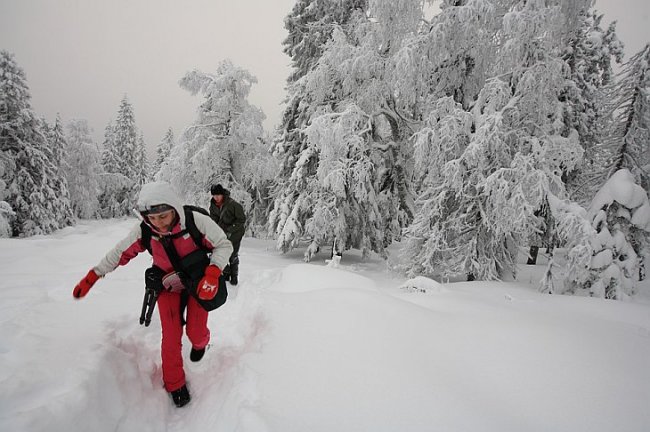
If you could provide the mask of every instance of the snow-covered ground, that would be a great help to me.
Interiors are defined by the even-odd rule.
[[[390,272],[380,259],[362,261],[356,254],[346,254],[338,267],[326,265],[324,254],[310,264],[302,264],[300,251],[281,256],[271,242],[245,238],[241,253],[241,284],[230,289],[229,303],[209,316],[213,339],[202,362],[185,364],[192,400],[187,407],[175,409],[162,386],[159,354],[160,328],[156,314],[149,328],[138,324],[143,292],[142,274],[151,259],[145,254],[99,281],[85,299],[76,302],[71,295],[73,286],[127,231],[135,220],[87,221],[49,236],[0,240],[0,431],[209,431],[374,431],[572,431],[650,431],[650,304],[645,296],[629,302],[538,294],[534,287],[543,267],[522,269],[518,282],[465,282],[442,284],[421,277],[410,281]],[[186,359],[191,346],[183,345]]]

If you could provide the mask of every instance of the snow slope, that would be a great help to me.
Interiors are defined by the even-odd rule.
[[[21,239],[0,239],[1,300],[0,318],[0,431],[397,431],[650,431],[650,306],[646,301],[626,302],[538,294],[529,282],[536,269],[525,268],[518,282],[465,282],[442,284],[422,277],[409,281],[388,271],[381,260],[362,261],[356,254],[346,254],[340,266],[326,265],[324,255],[312,264],[302,264],[299,251],[281,256],[270,241],[245,239],[241,251],[241,284],[230,289],[229,303],[209,316],[213,339],[205,358],[199,363],[185,362],[192,402],[182,409],[174,408],[162,386],[159,355],[160,325],[156,315],[148,329],[138,324],[143,292],[142,274],[151,259],[145,254],[99,281],[85,300],[75,301],[70,294],[74,285],[128,230],[135,220],[87,221],[52,235]],[[183,345],[186,360],[191,346]]]

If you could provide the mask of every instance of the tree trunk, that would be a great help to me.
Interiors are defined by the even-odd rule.
[[[536,265],[537,258],[539,250],[539,246],[530,246],[529,254],[527,262],[528,265]]]

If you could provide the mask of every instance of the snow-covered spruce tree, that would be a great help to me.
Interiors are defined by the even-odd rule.
[[[572,172],[566,175],[567,187],[571,197],[582,205],[587,206],[606,176],[600,148],[606,134],[609,114],[607,108],[609,104],[607,91],[613,80],[612,62],[621,63],[623,56],[623,45],[617,38],[614,21],[607,29],[601,28],[602,16],[593,9],[579,14],[579,24],[571,38],[570,43],[565,49],[563,56],[570,70],[570,76],[565,90],[560,98],[565,104],[565,127],[567,131],[575,129],[578,134],[580,143],[585,151],[584,163]]]
[[[289,33],[283,43],[285,52],[291,59],[293,70],[288,79],[289,83],[297,81],[315,66],[321,56],[326,43],[330,38],[334,27],[345,27],[356,12],[367,10],[368,0],[333,1],[329,0],[297,0],[292,10],[284,21],[284,27]]]
[[[641,186],[647,193],[650,189],[650,45],[646,45],[640,52],[636,54],[626,63],[615,84],[612,88],[612,100],[611,107],[613,119],[608,130],[608,134],[601,151],[601,157],[608,159],[604,169],[613,177],[613,173],[617,173],[622,170],[627,170],[633,177],[628,183]],[[645,280],[645,262],[650,252],[647,247],[647,238],[637,230],[630,235],[627,228],[625,235],[629,240],[640,264],[640,270],[634,280]],[[618,205],[626,205],[618,199]],[[612,211],[616,212],[616,205]],[[612,290],[607,288],[607,292]]]
[[[308,145],[304,129],[309,122],[312,114],[318,107],[306,94],[304,82],[301,78],[316,66],[335,27],[346,33],[352,34],[359,15],[364,15],[367,8],[367,0],[356,0],[348,2],[336,2],[317,0],[299,0],[285,20],[285,27],[290,34],[284,41],[284,52],[290,56],[293,69],[287,80],[287,105],[273,143],[272,151],[280,160],[280,170],[274,188],[272,209],[269,216],[269,233],[276,237],[290,219],[298,224],[293,232],[300,234],[303,230],[304,217],[309,210],[304,199],[298,196],[304,185],[303,180],[294,176],[293,172],[298,169],[303,177],[313,177],[315,173],[315,155],[307,150]],[[296,245],[290,242],[299,240],[293,237],[289,243],[283,242],[285,251]]]
[[[74,211],[72,205],[70,197],[69,186],[66,175],[66,168],[64,165],[64,154],[67,144],[63,129],[63,125],[59,115],[57,115],[54,126],[50,128],[46,122],[44,127],[46,131],[46,148],[44,152],[54,167],[55,176],[50,180],[56,197],[57,203],[47,203],[48,207],[54,212],[59,214],[61,226],[67,226],[75,223]]]
[[[610,160],[608,167],[610,175],[621,169],[628,169],[634,176],[635,182],[643,187],[646,192],[650,191],[650,43],[632,57],[624,66],[613,90],[613,97],[612,110],[614,119],[611,125],[605,144]]]
[[[495,60],[503,25],[504,9],[512,2],[491,0],[444,0],[440,6],[441,10],[432,20],[407,42],[398,54],[402,66],[396,80],[396,87],[404,100],[408,96],[408,110],[414,112],[413,117],[422,121],[421,133],[415,135],[415,141],[420,143],[416,150],[423,154],[415,153],[415,190],[417,194],[429,172],[439,172],[442,166],[430,166],[428,162],[435,153],[441,151],[440,146],[457,146],[452,152],[456,158],[469,141],[468,137],[457,135],[466,127],[470,127],[471,119],[468,112],[474,103],[488,76],[496,73],[498,64]],[[432,135],[431,124],[436,124],[443,129],[441,135]],[[423,140],[432,140],[432,146],[424,145]],[[458,111],[454,102],[458,103]]]
[[[50,128],[46,123],[47,130],[46,128],[48,139],[48,145],[45,151],[46,155],[55,167],[60,171],[65,168],[61,166],[66,145],[67,145],[63,130],[63,125],[59,114],[57,114],[54,125]]]
[[[161,169],[161,168],[167,161],[169,157],[175,141],[173,131],[171,126],[167,131],[162,139],[158,145],[156,149],[156,158],[153,164],[152,169],[152,177],[154,178]]]
[[[496,38],[503,44],[493,61],[495,77],[487,81],[472,109],[471,116],[452,98],[438,101],[426,120],[426,127],[416,135],[416,153],[426,158],[418,161],[420,168],[416,173],[423,186],[419,189],[418,210],[405,247],[406,259],[405,270],[410,274],[436,274],[445,277],[463,275],[483,279],[496,279],[513,270],[518,246],[526,244],[531,235],[539,231],[540,220],[534,214],[552,197],[565,198],[565,189],[561,177],[563,172],[573,169],[581,159],[583,153],[574,130],[563,137],[563,119],[559,96],[566,84],[567,70],[560,54],[579,9],[561,2],[522,2],[514,2],[502,17],[502,26]]]
[[[115,124],[110,120],[105,128],[102,155],[102,164],[103,170],[99,176],[99,185],[100,189],[98,197],[99,209],[99,216],[105,218],[120,217],[128,213],[130,208],[129,191],[133,186],[133,182],[128,178],[120,173],[120,167],[126,163],[122,160],[115,142]]]
[[[197,112],[197,120],[185,130],[178,145],[172,149],[169,159],[169,164],[163,166],[158,177],[177,186],[190,202],[205,206],[209,199],[209,191],[212,184],[220,183],[231,191],[231,195],[242,204],[247,211],[251,208],[253,198],[251,194],[250,185],[245,179],[253,172],[265,172],[264,166],[251,166],[252,160],[262,164],[265,160],[259,157],[268,153],[263,141],[264,134],[262,122],[265,116],[260,109],[250,104],[248,98],[252,84],[257,82],[256,78],[247,71],[232,64],[228,59],[221,62],[214,74],[194,70],[186,74],[179,82],[180,86],[194,95],[200,93],[205,97]]]
[[[121,102],[115,122],[113,130],[113,145],[116,151],[117,159],[122,163],[116,170],[121,174],[130,179],[137,184],[142,170],[141,166],[143,162],[139,156],[138,135],[133,108],[125,94]]]
[[[271,189],[273,185],[279,170],[279,161],[270,152],[270,139],[266,132],[264,138],[259,141],[260,146],[259,152],[251,155],[251,159],[245,161],[245,164],[242,170],[242,182],[252,199],[251,206],[247,212],[247,226],[251,236],[265,238],[268,236],[267,232],[268,214],[272,199]]]
[[[296,246],[304,236],[311,240],[304,257],[308,261],[323,242],[334,241],[338,252],[357,247],[365,254],[372,251],[385,256],[385,248],[401,234],[401,229],[409,220],[412,213],[407,171],[410,152],[405,146],[411,130],[401,113],[403,109],[393,84],[399,73],[399,62],[395,56],[407,35],[417,29],[422,13],[420,5],[413,2],[388,2],[370,1],[368,12],[372,18],[357,12],[345,27],[337,27],[316,65],[294,85],[300,92],[297,113],[301,112],[300,123],[292,123],[291,135],[283,134],[292,141],[275,146],[283,153],[283,173],[268,224],[278,238],[277,247],[284,252]]]
[[[434,104],[437,98],[448,96],[460,103],[464,109],[469,109],[495,66],[494,58],[499,47],[498,34],[502,26],[503,11],[513,1],[495,0],[443,0],[440,6],[440,13],[431,18],[431,22],[412,38],[402,51],[404,62],[409,65],[402,75],[403,86],[413,86],[418,89],[414,92],[408,91],[419,99],[427,113],[426,105]]]
[[[64,152],[62,164],[69,187],[71,204],[75,215],[80,218],[87,219],[97,217],[99,209],[99,202],[98,198],[100,193],[99,179],[103,171],[100,152],[92,137],[92,131],[86,120],[75,119],[67,122],[65,128],[66,145]]]
[[[6,173],[11,172],[15,169],[14,161],[9,158],[9,154],[2,151],[0,151],[0,237],[10,237],[12,233],[12,229],[11,226],[16,215],[11,206],[6,200],[8,193],[7,185],[3,179],[6,178]]]
[[[146,158],[143,158],[138,142],[138,132],[132,107],[125,94],[120,104],[115,122],[108,125],[106,129],[102,161],[104,169],[100,182],[101,191],[100,196],[100,214],[104,217],[117,217],[130,214],[134,205],[134,201],[145,172]]]
[[[593,253],[588,270],[582,272],[581,284],[575,284],[577,291],[581,288],[592,296],[614,299],[624,299],[633,294],[643,270],[642,255],[647,256],[650,237],[650,205],[646,191],[636,183],[634,175],[627,169],[616,171],[595,196],[589,209],[589,215],[596,233],[590,243]]]
[[[600,27],[601,16],[595,10],[587,10],[592,5],[588,2],[582,4],[564,5],[565,15],[569,13],[572,18],[567,19],[568,41],[561,55],[569,72],[566,78],[564,88],[559,95],[564,126],[560,133],[563,137],[576,136],[585,153],[583,160],[572,169],[562,168],[562,179],[572,199],[586,206],[594,195],[603,177],[603,159],[600,149],[607,123],[608,114],[606,108],[606,90],[612,79],[612,61],[620,61],[622,57],[622,45],[616,35],[614,22],[605,31]],[[557,238],[554,226],[558,221],[554,219],[556,215],[567,215],[549,208],[546,203],[534,213],[540,219],[540,234],[532,236],[528,264],[535,264],[539,246],[546,247],[549,252],[564,240]],[[550,272],[553,265],[549,265]]]
[[[144,141],[144,137],[142,132],[140,132],[137,143],[136,152],[135,164],[136,172],[136,182],[138,189],[144,184],[151,178],[149,165],[146,154],[146,146]]]
[[[98,198],[99,206],[99,216],[102,218],[114,218],[129,215],[133,208],[133,181],[121,174],[117,173],[111,173],[103,171],[99,175],[99,184],[100,190]]]
[[[104,132],[104,139],[102,143],[102,165],[105,172],[110,173],[117,173],[122,162],[119,158],[114,142],[115,142],[114,135],[114,124],[112,120],[106,125]]]
[[[555,253],[551,255],[544,277],[540,282],[540,292],[556,294],[576,294],[576,288],[583,286],[590,280],[591,276],[587,271],[590,265],[593,254],[593,249],[591,241],[595,238],[596,233],[591,224],[585,209],[577,203],[566,200],[561,200],[552,195],[548,194],[542,207],[546,212],[550,213],[553,235],[558,244],[563,245],[567,252],[565,257],[558,259]]]
[[[47,137],[30,105],[30,96],[24,72],[16,63],[12,54],[2,50],[0,54],[0,145],[1,159],[10,162],[4,165],[3,181],[6,185],[6,201],[15,215],[11,229],[12,236],[25,236],[46,233],[70,224],[74,222],[68,202],[64,199],[60,200],[58,195],[66,193],[64,180],[57,175],[57,169],[48,159],[45,153],[48,144]]]

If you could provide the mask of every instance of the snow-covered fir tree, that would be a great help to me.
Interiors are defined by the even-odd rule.
[[[99,215],[103,218],[108,218],[121,217],[130,214],[133,208],[133,182],[122,174],[116,173],[102,172],[99,176],[99,184],[100,190],[98,198],[99,206]]]
[[[132,183],[130,179],[117,172],[120,164],[118,160],[116,152],[113,146],[113,125],[109,123],[105,130],[105,135],[103,143],[102,160],[102,170],[99,176],[99,185],[100,189],[98,197],[99,209],[99,216],[103,218],[108,218],[117,217],[125,215],[128,210],[130,201],[128,198]]]
[[[156,149],[156,158],[152,166],[152,177],[156,178],[155,177],[160,170],[163,165],[167,162],[170,155],[175,142],[174,135],[172,128],[170,127],[167,131],[162,139],[158,145]]]
[[[100,174],[99,179],[100,190],[98,195],[99,215],[104,218],[118,217],[124,215],[129,211],[130,203],[128,199],[129,191],[132,186],[132,182],[125,176],[119,172],[122,163],[115,141],[115,125],[111,119],[106,126],[104,132],[104,138],[102,148],[102,164],[103,170]]]
[[[266,171],[259,156],[267,154],[262,123],[265,116],[260,109],[250,104],[248,98],[252,84],[257,82],[256,78],[244,69],[234,65],[227,59],[220,63],[215,73],[206,73],[196,70],[187,73],[180,81],[180,86],[194,95],[201,93],[204,99],[197,112],[197,120],[185,130],[178,144],[173,148],[169,157],[169,163],[161,168],[158,177],[177,186],[182,194],[191,202],[205,206],[209,199],[210,185],[219,183],[230,190],[233,198],[241,202],[245,209],[250,209],[253,199],[251,195],[250,184],[246,180],[253,173],[262,173]]]
[[[646,277],[645,262],[650,253],[648,239],[648,227],[644,226],[647,209],[647,193],[650,188],[650,45],[646,45],[640,52],[635,54],[625,65],[616,82],[610,89],[612,97],[610,108],[613,114],[613,120],[609,125],[608,134],[601,148],[600,161],[607,160],[602,171],[609,174],[609,178],[591,203],[590,212],[592,223],[598,234],[591,243],[594,247],[594,256],[588,277],[576,286],[588,289],[590,294],[610,298],[623,298],[633,293],[636,283]]]
[[[135,169],[136,175],[135,179],[138,189],[144,184],[151,178],[149,164],[147,159],[146,150],[146,146],[143,133],[140,133],[138,137],[136,150],[135,157]]]
[[[66,138],[64,134],[63,125],[60,115],[57,114],[53,127],[48,130],[48,139],[49,145],[46,154],[52,163],[58,170],[58,174],[62,175],[65,169],[62,165],[67,144]]]
[[[567,186],[571,197],[586,206],[602,184],[604,164],[599,150],[607,131],[608,119],[608,96],[607,91],[613,80],[612,62],[621,63],[623,56],[623,46],[616,36],[615,21],[606,29],[601,28],[602,16],[593,9],[579,14],[579,23],[563,56],[570,70],[570,78],[561,97],[565,104],[565,126],[567,130],[576,129],[580,143],[585,151],[584,163],[571,173],[567,173]]]
[[[309,150],[305,130],[317,106],[306,94],[304,75],[316,66],[322,54],[326,42],[331,39],[332,32],[336,28],[351,35],[357,22],[367,9],[367,0],[346,2],[335,2],[311,0],[302,0],[297,2],[291,12],[285,19],[285,27],[290,34],[284,41],[284,50],[291,58],[293,69],[287,80],[287,106],[283,114],[282,120],[273,144],[272,151],[280,159],[280,171],[274,187],[272,208],[269,218],[269,232],[274,236],[278,236],[278,246],[285,251],[295,246],[304,231],[304,223],[311,213],[308,200],[300,194],[307,180],[315,176],[317,163],[317,154]]]
[[[627,61],[613,89],[612,105],[613,119],[605,144],[610,159],[607,167],[610,175],[621,169],[628,169],[634,176],[635,182],[643,187],[646,191],[650,191],[650,43]]]
[[[581,284],[577,284],[577,288],[582,288],[592,296],[614,299],[624,299],[633,294],[638,281],[643,277],[643,257],[647,255],[650,244],[650,205],[646,191],[636,183],[635,176],[627,169],[620,169],[611,176],[594,198],[589,209],[589,216],[596,233],[592,238],[590,243],[593,253],[587,270],[583,272]]]
[[[117,172],[130,179],[137,184],[141,174],[143,161],[140,155],[138,140],[138,132],[132,107],[126,95],[122,99],[114,125],[113,130],[113,146],[115,150],[116,159],[121,163],[117,168]]]
[[[11,172],[16,168],[8,153],[0,151],[0,237],[10,237],[12,233],[12,229],[11,226],[16,215],[11,206],[6,200],[9,192],[7,188],[7,184],[4,180],[6,177],[6,173]]]
[[[284,26],[288,33],[287,38],[283,41],[284,51],[291,59],[292,71],[288,79],[289,83],[297,81],[315,66],[322,54],[323,50],[335,27],[345,27],[352,19],[355,14],[367,9],[368,0],[333,1],[329,0],[297,0],[291,12],[285,17]]]
[[[74,212],[77,217],[86,219],[96,217],[99,210],[99,199],[100,189],[99,180],[103,172],[103,168],[101,164],[101,155],[98,147],[92,137],[92,131],[86,120],[76,119],[67,122],[65,128],[66,145],[64,152],[63,166],[65,171],[65,175],[69,185],[71,203]]]
[[[141,148],[144,144],[138,142],[138,132],[132,107],[125,94],[120,104],[115,122],[110,122],[106,128],[102,161],[105,171],[101,176],[100,183],[101,191],[99,199],[100,205],[100,214],[104,217],[114,217],[130,214],[134,205],[134,201],[140,185],[146,177],[146,159]]]
[[[576,136],[585,153],[582,161],[571,169],[562,168],[562,178],[570,197],[582,205],[587,205],[602,182],[603,174],[603,160],[600,149],[607,126],[606,91],[612,80],[612,62],[620,62],[622,58],[622,43],[617,39],[614,22],[605,31],[599,26],[603,17],[594,10],[588,10],[589,3],[584,3],[584,9],[576,9],[575,18],[568,21],[576,26],[569,26],[568,41],[561,56],[568,71],[563,90],[559,93],[564,129],[560,132],[561,136]],[[544,246],[552,254],[553,248],[564,241],[557,237],[556,225],[561,223],[555,216],[565,217],[567,213],[553,210],[546,201],[534,214],[540,219],[542,231],[531,239],[529,264],[535,264],[539,246]],[[551,260],[549,272],[553,269],[565,272]],[[576,239],[564,239],[574,244]]]
[[[74,219],[70,208],[65,180],[57,175],[57,168],[49,160],[45,153],[48,144],[47,137],[30,105],[30,96],[24,72],[16,63],[12,54],[2,50],[0,54],[0,149],[3,160],[12,162],[4,165],[3,181],[6,185],[6,201],[15,215],[12,221],[12,236],[25,236],[46,233],[73,223]]]
[[[54,167],[55,176],[50,180],[58,201],[56,204],[52,203],[48,203],[48,207],[54,212],[60,213],[62,226],[66,226],[74,224],[74,212],[70,198],[69,185],[66,175],[64,163],[64,154],[67,144],[63,129],[63,125],[60,116],[57,114],[54,125],[51,127],[44,121],[43,129],[46,137],[46,147],[44,151],[49,161]]]
[[[401,79],[403,87],[413,86],[417,89],[413,94],[412,104],[422,104],[421,110],[426,113],[438,97],[451,97],[466,109],[470,108],[488,77],[495,67],[494,59],[499,47],[497,41],[503,25],[502,19],[504,10],[511,1],[488,0],[443,0],[440,5],[440,12],[406,45],[400,54],[404,65]]]
[[[396,238],[410,217],[407,157],[409,153],[404,144],[410,131],[400,113],[402,108],[392,85],[399,72],[395,55],[407,34],[415,30],[422,13],[420,5],[413,2],[390,2],[370,1],[368,7],[369,19],[364,10],[354,9],[344,15],[350,17],[347,23],[336,27],[321,56],[312,68],[291,87],[294,93],[274,150],[282,159],[282,172],[277,184],[275,201],[268,225],[278,238],[277,245],[280,250],[286,251],[298,245],[304,236],[312,241],[304,255],[307,261],[324,242],[334,241],[338,253],[353,247],[363,250],[364,254],[373,251],[385,256],[385,248]],[[354,6],[337,2],[338,7]]]
[[[562,174],[571,170],[580,162],[583,154],[575,130],[566,131],[559,96],[566,86],[567,72],[561,53],[577,21],[576,17],[588,4],[567,3],[558,1],[544,3],[520,1],[501,9],[502,23],[495,39],[501,46],[492,62],[495,67],[469,113],[451,96],[436,101],[435,107],[428,115],[425,128],[416,135],[416,155],[421,155],[415,177],[424,185],[419,189],[417,218],[409,229],[409,239],[406,245],[406,271],[411,274],[465,275],[482,279],[495,279],[514,269],[517,246],[525,244],[537,231],[548,231],[536,213],[555,198],[564,198],[566,194]]]
[[[110,173],[117,173],[121,163],[115,145],[114,130],[115,126],[111,119],[106,126],[104,132],[104,139],[102,143],[102,165],[105,172]]]

